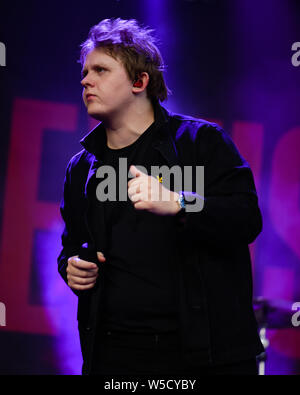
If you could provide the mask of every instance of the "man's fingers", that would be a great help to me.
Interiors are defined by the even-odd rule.
[[[98,267],[95,269],[90,270],[84,269],[79,269],[71,265],[72,266],[68,266],[66,270],[68,274],[72,275],[70,276],[75,276],[83,278],[94,277],[98,272]]]
[[[68,263],[75,267],[79,269],[86,270],[92,270],[97,268],[97,266],[95,263],[87,261],[81,259],[77,256],[74,257],[70,258],[69,257]]]
[[[146,200],[145,198],[144,200],[144,194],[142,193],[138,193],[133,195],[130,197],[130,200],[134,203],[139,201]]]
[[[85,290],[93,288],[95,286],[98,275],[98,267],[95,263],[87,261],[80,259],[78,255],[72,257],[68,259],[67,274],[68,285],[73,289],[78,290]],[[97,252],[98,261],[103,262],[106,260],[102,252]]]
[[[128,188],[128,196],[132,196],[134,194],[142,191],[142,189],[148,189],[146,188],[148,187],[144,188],[143,184],[139,182],[137,182],[133,184],[129,187]]]
[[[74,276],[70,276],[70,278],[68,278],[68,281],[70,286],[77,285],[89,285],[95,283],[98,276],[97,274],[96,276],[89,278],[90,277],[85,278]]]
[[[128,185],[128,189],[133,187],[137,187],[136,186],[141,184],[144,181],[145,183],[145,180],[140,179],[142,178],[133,178],[135,179],[130,179],[132,180],[128,181],[127,187]]]
[[[97,252],[97,257],[100,262],[104,262],[106,259],[103,254],[102,252]]]
[[[93,288],[95,285],[95,281],[94,283],[87,285],[72,284],[71,286],[69,283],[70,288],[80,291],[87,290]]]
[[[149,208],[147,204],[147,202],[143,201],[139,201],[134,203],[134,208],[138,210],[145,210]]]

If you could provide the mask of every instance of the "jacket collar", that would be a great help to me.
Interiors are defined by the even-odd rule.
[[[105,146],[107,141],[106,138],[106,132],[102,122],[100,122],[97,126],[80,140],[81,145],[90,153],[98,157],[101,157],[102,152],[101,148]],[[158,126],[157,131],[159,140],[166,140],[167,127],[166,127],[169,121],[170,115],[166,109],[160,105],[158,101],[154,101],[153,104],[155,122]]]

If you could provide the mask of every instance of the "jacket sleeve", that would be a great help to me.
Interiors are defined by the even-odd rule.
[[[60,208],[61,215],[64,222],[64,229],[61,238],[63,247],[57,259],[58,265],[58,271],[67,285],[67,273],[66,271],[68,258],[75,255],[78,255],[81,246],[83,242],[82,233],[82,229],[84,229],[84,224],[83,217],[80,210],[80,203],[78,195],[72,188],[71,180],[72,176],[72,158],[67,166],[64,183],[63,197],[61,201]],[[71,289],[78,296],[81,292]]]
[[[228,134],[216,124],[209,124],[200,131],[195,139],[197,163],[204,166],[204,196],[200,196],[192,191],[185,191],[185,194],[193,193],[196,199],[201,199],[204,204],[202,210],[197,212],[181,212],[178,216],[179,229],[188,232],[190,237],[198,241],[220,244],[234,244],[238,242],[248,244],[252,243],[262,230],[262,217],[258,204],[258,200],[252,172],[248,164],[240,154]]]

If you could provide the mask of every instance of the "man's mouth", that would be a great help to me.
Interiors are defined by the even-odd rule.
[[[95,98],[96,98],[96,96],[92,94],[87,94],[86,96],[86,100],[89,101]]]

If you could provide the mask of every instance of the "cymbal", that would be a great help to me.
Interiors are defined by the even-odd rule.
[[[254,311],[256,318],[259,327],[265,327],[271,329],[282,329],[295,328],[292,324],[292,316],[296,313],[292,309],[293,302],[289,302],[281,300],[274,300],[266,299],[262,297],[258,297],[253,300],[253,305]]]

